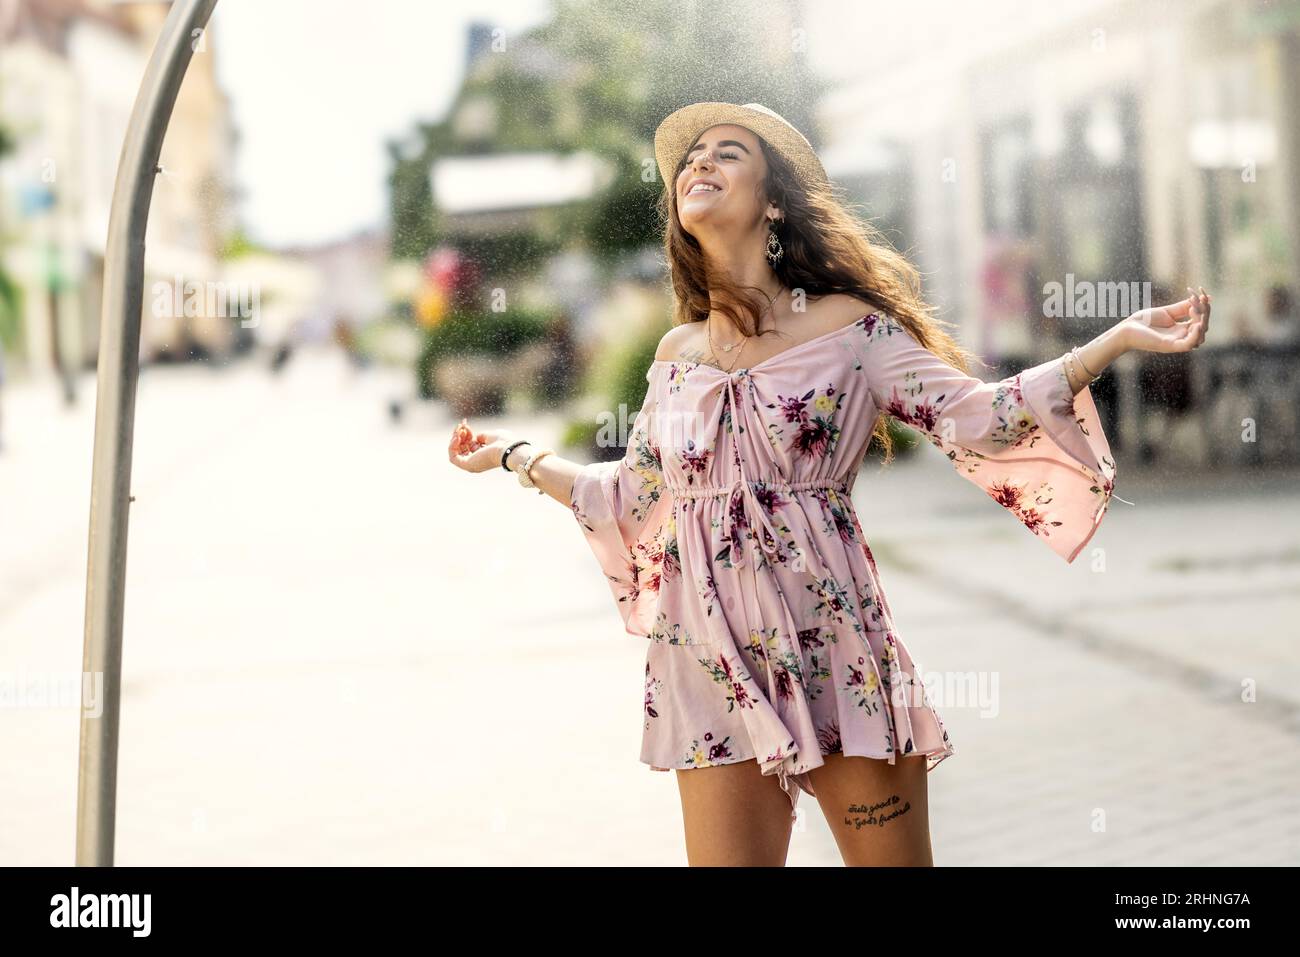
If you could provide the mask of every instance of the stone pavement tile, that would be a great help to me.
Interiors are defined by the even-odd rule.
[[[1228,708],[1204,708],[1191,693],[1154,682],[1069,647],[1043,643],[1009,628],[984,625],[968,628],[965,639],[987,649],[988,669],[999,673],[999,717],[981,720],[973,709],[942,710],[958,750],[941,768],[953,766],[947,780],[960,790],[960,800],[948,801],[941,790],[932,800],[936,820],[937,852],[946,855],[948,863],[1009,862],[1037,854],[1042,859],[1071,856],[1099,860],[1103,855],[1071,848],[1062,814],[1069,813],[1074,828],[1085,833],[1095,807],[1106,811],[1114,847],[1138,837],[1141,821],[1126,824],[1114,818],[1129,811],[1130,793],[1142,793],[1141,806],[1182,806],[1184,833],[1195,837],[1198,815],[1223,800],[1225,780],[1232,800],[1243,801],[1271,773],[1259,753],[1238,748],[1225,773],[1221,757],[1241,735],[1255,735],[1283,752],[1300,752],[1293,738],[1266,726],[1258,729]],[[1188,790],[1206,786],[1205,804],[1173,804]],[[978,768],[978,786],[961,787],[964,760]],[[1211,790],[1204,769],[1217,763],[1221,773]],[[1111,850],[1106,855],[1123,859],[1123,850]],[[1294,768],[1287,780],[1297,783]]]

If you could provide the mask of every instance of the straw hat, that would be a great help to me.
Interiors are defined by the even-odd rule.
[[[654,142],[656,162],[664,182],[671,189],[677,166],[687,150],[704,130],[719,124],[731,124],[741,126],[761,137],[788,162],[807,186],[824,186],[829,183],[824,168],[808,140],[791,124],[775,112],[757,103],[741,105],[719,102],[701,102],[678,109],[663,120],[655,132]]]

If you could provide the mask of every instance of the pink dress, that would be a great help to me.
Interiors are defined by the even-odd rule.
[[[967,375],[921,346],[902,324],[886,314],[876,313],[731,373],[701,362],[655,360],[647,372],[648,390],[621,460],[587,464],[574,481],[571,508],[607,580],[628,633],[648,639],[641,761],[660,771],[757,759],[763,774],[776,774],[795,811],[800,788],[813,795],[807,773],[833,751],[896,761],[895,755],[925,754],[929,771],[955,750],[899,635],[850,496],[877,417],[885,411],[918,430],[947,455],[957,473],[982,489],[1064,560],[1071,563],[1092,537],[1110,502],[1116,469],[1088,388],[1072,397],[1062,356],[991,384]]]

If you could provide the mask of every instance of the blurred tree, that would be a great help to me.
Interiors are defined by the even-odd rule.
[[[21,310],[22,302],[21,289],[0,266],[0,342],[6,349],[17,349],[19,343]]]
[[[664,116],[679,107],[697,101],[760,102],[781,113],[816,142],[812,113],[826,86],[809,65],[797,39],[802,5],[795,0],[764,3],[762,17],[721,16],[719,6],[694,0],[557,0],[551,21],[522,35],[496,38],[475,57],[445,121],[418,127],[408,152],[393,146],[392,217],[394,256],[421,257],[440,241],[429,181],[430,166],[438,157],[514,151],[589,152],[609,162],[614,175],[608,186],[592,201],[575,204],[541,220],[547,233],[532,246],[485,250],[490,254],[505,252],[544,255],[557,243],[578,243],[606,262],[661,240],[653,205],[662,186],[653,159],[653,131]],[[506,264],[487,261],[490,272]],[[773,36],[790,37],[774,44]]]
[[[510,356],[530,343],[545,339],[550,315],[526,309],[513,309],[500,313],[468,307],[453,307],[446,309],[427,330],[415,367],[417,394],[423,399],[439,396],[432,373],[436,365],[444,358],[474,354],[502,357]]]
[[[444,124],[420,124],[415,133],[405,141],[389,140],[387,147],[393,165],[388,178],[390,206],[390,256],[394,259],[422,260],[440,241],[437,212],[434,208],[430,180],[430,172],[434,158],[451,152],[454,144]]]
[[[690,0],[622,0],[612,3],[589,0],[559,0],[553,20],[537,32],[537,38],[564,61],[579,65],[569,89],[556,92],[563,99],[565,136],[559,138],[557,148],[584,149],[607,158],[616,169],[613,183],[596,201],[574,209],[570,225],[592,253],[605,260],[661,240],[661,226],[654,216],[654,203],[662,188],[653,154],[653,132],[665,116],[677,108],[697,101],[760,102],[780,113],[813,139],[813,110],[827,86],[810,67],[797,39],[802,5],[796,1],[763,3],[760,17],[721,16],[718,5]]]
[[[655,356],[662,331],[655,329],[645,329],[638,336],[608,345],[605,361],[593,363],[588,369],[586,386],[590,392],[607,397],[608,412],[624,423],[621,438],[622,446],[602,445],[597,440],[608,424],[603,418],[578,418],[570,421],[565,430],[563,440],[566,445],[582,451],[594,460],[609,460],[621,457],[626,452],[626,434],[644,402],[648,387],[647,372]]]
[[[266,252],[265,248],[254,242],[247,234],[242,226],[237,227],[225,241],[218,251],[218,259],[229,260],[259,252]]]
[[[20,330],[21,300],[21,289],[4,270],[3,246],[6,234],[3,222],[0,220],[0,344],[13,349],[17,346]],[[17,141],[6,127],[0,122],[0,159],[13,151]]]

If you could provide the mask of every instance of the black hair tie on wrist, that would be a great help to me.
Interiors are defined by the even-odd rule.
[[[503,453],[501,459],[501,465],[502,469],[508,472],[507,459],[509,454],[516,448],[522,445],[531,444],[528,440],[518,440],[507,447]]]

